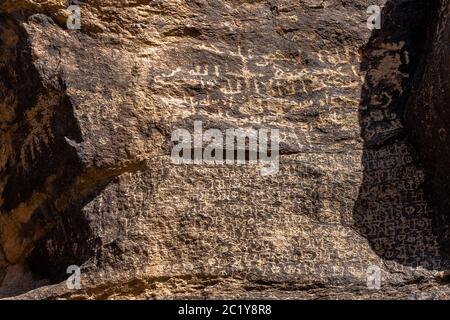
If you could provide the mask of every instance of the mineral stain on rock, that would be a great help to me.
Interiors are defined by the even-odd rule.
[[[449,242],[448,195],[446,102],[449,92],[449,0],[421,1],[401,0],[309,1],[268,0],[170,1],[80,1],[81,30],[67,30],[67,0],[0,0],[0,297],[22,299],[209,298],[339,298],[448,299]],[[249,165],[178,165],[171,162],[171,133],[180,128],[193,132],[195,122],[201,120],[204,128],[221,130],[247,128],[280,130],[279,173],[262,177],[259,170]],[[67,268],[73,264],[82,267],[82,289],[72,290],[66,286]],[[367,30],[367,7],[371,5],[381,5],[382,29]],[[374,266],[382,270],[382,287],[376,291],[367,286],[368,270]]]

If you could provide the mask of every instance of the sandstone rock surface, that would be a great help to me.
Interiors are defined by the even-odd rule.
[[[450,267],[448,252],[448,224],[442,223],[446,208],[440,205],[446,194],[429,195],[428,184],[448,185],[448,176],[441,175],[442,183],[427,171],[438,164],[428,141],[437,141],[435,135],[445,136],[437,122],[447,103],[449,78],[448,17],[449,1],[369,0],[193,0],[100,0],[80,1],[82,29],[67,30],[67,0],[0,0],[0,284],[0,297],[26,299],[253,298],[376,298],[449,299],[448,271]],[[202,121],[203,129],[260,128],[280,130],[279,173],[265,177],[255,165],[178,165],[171,162],[171,134],[179,128],[193,131],[195,121]],[[381,30],[370,31],[366,25],[368,5],[383,5]],[[80,265],[82,272],[82,289],[73,291],[66,287],[67,266]],[[381,269],[383,283],[378,291],[367,287],[367,273],[372,265]],[[425,104],[430,103],[430,118],[420,114]],[[427,127],[434,136],[420,136]]]

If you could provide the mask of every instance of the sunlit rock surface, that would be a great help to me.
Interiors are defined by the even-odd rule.
[[[67,1],[0,0],[0,269],[0,297],[93,299],[134,298],[393,298],[450,298],[448,283],[448,226],[439,222],[443,215],[425,186],[433,182],[419,160],[431,150],[416,153],[414,146],[436,138],[408,134],[403,116],[407,110],[414,112],[413,126],[428,126],[439,135],[442,130],[422,114],[423,100],[432,102],[435,118],[448,100],[448,0],[434,1],[333,0],[199,1],[115,1],[91,0],[81,4],[81,30],[67,30]],[[280,129],[279,172],[264,176],[257,165],[176,165],[171,162],[171,133],[178,129],[193,131],[195,121],[202,121],[203,129]],[[81,266],[83,288],[71,291],[66,285],[68,266]],[[367,29],[368,5],[381,5],[382,29]],[[381,268],[381,289],[368,286],[368,271]]]

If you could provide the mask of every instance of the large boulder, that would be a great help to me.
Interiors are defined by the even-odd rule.
[[[424,193],[425,178],[404,127],[402,116],[417,68],[432,35],[425,32],[447,16],[436,16],[437,7],[428,1],[240,0],[151,1],[93,0],[81,3],[81,30],[67,30],[68,2],[55,0],[0,0],[0,269],[0,296],[22,298],[260,298],[450,298],[450,289],[442,283],[450,263],[442,251],[441,233],[433,227],[436,216]],[[215,128],[224,134],[231,129],[280,130],[279,169],[266,175],[259,164],[176,164],[173,160],[173,133],[183,129],[193,134],[201,121],[201,132]],[[368,5],[382,5],[382,29],[373,32],[367,28]],[[74,290],[66,285],[68,266],[81,266],[82,289]],[[375,290],[367,281],[377,269],[381,272],[381,288]],[[248,151],[239,149],[233,146],[232,154]]]

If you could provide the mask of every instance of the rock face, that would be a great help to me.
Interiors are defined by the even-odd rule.
[[[67,30],[67,0],[0,0],[0,284],[0,297],[94,299],[121,298],[449,298],[448,224],[442,223],[449,204],[445,196],[449,182],[445,164],[449,150],[446,141],[445,107],[449,81],[448,15],[449,1],[317,0],[121,1],[81,0],[81,30]],[[201,130],[216,129],[225,134],[229,129],[279,130],[279,171],[264,176],[259,164],[173,164],[173,132],[183,129],[193,133],[201,121]],[[371,32],[366,25],[368,5],[382,5],[382,29]],[[81,289],[71,290],[66,285],[68,266],[81,266]],[[376,290],[368,284],[368,273],[380,269],[382,287]],[[231,153],[248,152],[237,145]]]
[[[448,52],[448,39],[450,39],[450,22],[449,15],[450,7],[448,1],[442,1],[436,11],[434,21],[428,37],[429,41],[426,45],[427,50],[421,64],[421,70],[416,77],[413,85],[413,89],[406,111],[406,123],[409,130],[409,134],[421,158],[427,178],[427,184],[426,188],[428,197],[436,212],[435,227],[438,233],[441,244],[442,252],[446,257],[450,257],[450,200],[448,196],[450,192],[450,171],[447,160],[450,155],[450,142],[448,138],[450,113],[447,107],[450,100],[450,56]]]

